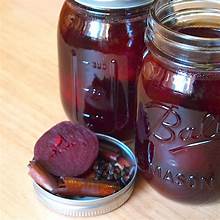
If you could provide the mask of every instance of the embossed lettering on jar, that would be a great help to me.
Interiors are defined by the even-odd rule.
[[[190,202],[203,202],[214,201],[220,198],[220,24],[220,2],[208,0],[202,1],[175,1],[168,3],[157,2],[151,11],[148,26],[147,44],[150,50],[145,58],[138,84],[138,111],[136,145],[136,153],[140,170],[156,190],[173,199]]]
[[[99,133],[105,133],[127,141],[133,139],[136,114],[136,88],[137,76],[140,71],[142,56],[145,47],[144,40],[144,34],[148,12],[152,0],[144,0],[126,1],[126,5],[123,1],[74,0],[66,0],[61,12],[58,31],[58,40],[60,79],[61,96],[64,108],[68,116],[72,121],[80,123]]]

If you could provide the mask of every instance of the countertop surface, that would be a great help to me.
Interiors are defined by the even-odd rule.
[[[3,220],[27,220],[50,220],[72,219],[57,214],[44,207],[37,199],[33,190],[31,178],[27,174],[27,164],[32,157],[34,144],[41,134],[58,122],[67,119],[62,107],[59,94],[57,51],[56,38],[56,33],[58,17],[63,1],[59,0],[47,1],[40,0],[36,1],[30,0],[1,0],[0,7],[0,123],[0,170],[1,174],[0,181],[0,219]],[[201,220],[216,220],[220,219],[220,203],[204,205],[184,205],[169,200],[161,196],[148,185],[143,179],[139,177],[133,194],[127,203],[117,210],[105,215],[88,219],[108,219],[121,220],[125,219],[166,220],[170,219],[180,220],[184,219]]]

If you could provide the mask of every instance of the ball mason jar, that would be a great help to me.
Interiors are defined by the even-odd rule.
[[[138,108],[136,142],[136,153],[140,170],[152,186],[161,193],[173,199],[188,202],[202,202],[213,201],[220,198],[220,81],[220,1],[210,0],[183,1],[157,1],[151,9],[146,34],[146,42],[149,49],[145,51],[144,61],[138,81]]]
[[[118,138],[124,141],[132,140],[134,134],[134,130],[136,115],[136,96],[137,76],[140,71],[142,56],[145,47],[144,40],[144,33],[146,25],[146,20],[152,0],[112,0],[108,1],[104,0],[66,0],[61,11],[58,30],[58,41],[60,84],[62,102],[65,110],[68,116],[73,122],[77,122],[86,126],[96,132],[107,134]]]

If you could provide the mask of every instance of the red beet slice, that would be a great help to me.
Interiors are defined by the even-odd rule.
[[[98,139],[94,133],[88,129],[82,126],[77,124],[73,124],[67,120],[56,125],[42,135],[35,145],[34,154],[34,159],[40,163],[47,171],[56,176],[71,177],[75,177],[80,175],[84,173],[91,167],[98,155],[99,147]]]

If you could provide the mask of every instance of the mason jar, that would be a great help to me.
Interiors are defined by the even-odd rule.
[[[152,186],[161,193],[170,198],[187,202],[202,202],[213,201],[220,198],[220,73],[220,1],[214,0],[176,0],[172,1],[157,1],[151,9],[145,38],[147,47],[145,54],[144,61],[138,81],[138,108],[136,142],[135,146],[139,169]]]
[[[134,130],[136,115],[136,96],[137,76],[140,71],[142,56],[145,47],[144,40],[144,34],[148,13],[152,0],[112,0],[108,1],[104,0],[66,0],[61,11],[58,30],[58,41],[60,84],[62,102],[65,110],[69,118],[73,121],[84,125],[96,132],[107,134],[118,138],[124,141],[132,141],[134,134]]]

